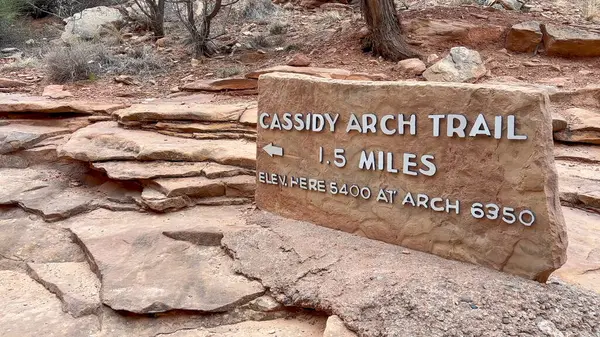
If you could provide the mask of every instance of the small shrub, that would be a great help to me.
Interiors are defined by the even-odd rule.
[[[243,71],[244,70],[239,67],[233,66],[235,67],[230,67],[220,68],[216,70],[216,76],[219,78],[226,78],[234,76],[239,74],[243,72]]]
[[[271,0],[243,0],[239,6],[239,15],[241,19],[250,20],[263,20],[271,17],[273,13],[277,10],[277,7],[273,4]]]
[[[49,79],[55,83],[62,83],[83,80],[91,80],[96,78],[102,74],[119,74],[147,76],[164,70],[164,64],[154,52],[150,46],[146,46],[132,50],[129,54],[113,55],[104,45],[89,43],[78,43],[68,47],[64,47],[53,50],[46,56],[45,61]]]
[[[264,34],[260,34],[253,37],[250,42],[253,48],[267,48],[271,47],[271,44],[267,37],[268,36],[262,35]]]
[[[287,31],[287,26],[281,23],[277,22],[270,25],[269,30],[270,34],[273,35],[278,35],[285,34]]]
[[[50,81],[54,83],[62,83],[89,79],[97,75],[101,68],[102,56],[104,50],[102,46],[88,43],[79,43],[66,47],[57,48],[46,55],[45,62],[47,69],[47,75]]]

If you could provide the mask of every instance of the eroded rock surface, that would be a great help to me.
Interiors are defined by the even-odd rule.
[[[188,103],[184,104],[178,103],[167,103],[163,102],[158,104],[137,104],[125,109],[115,111],[114,114],[123,122],[128,122],[135,121],[139,122],[158,121],[181,120],[211,122],[216,122],[237,121],[244,112],[249,109],[255,108],[255,103],[245,103],[218,105],[214,104],[200,104]]]
[[[569,160],[577,162],[592,163],[600,163],[600,146],[588,145],[570,145],[555,143],[554,148],[554,154],[556,159]]]
[[[509,30],[506,41],[506,49],[517,52],[531,53],[535,52],[542,41],[542,34],[539,22],[534,21],[530,21],[513,25]]]
[[[209,91],[209,92],[245,90],[252,90],[257,89],[258,85],[257,80],[253,79],[241,78],[227,78],[225,79],[216,79],[202,80],[187,84],[183,85],[181,88],[182,90],[191,91]]]
[[[52,100],[41,97],[17,95],[6,95],[0,94],[0,115],[9,113],[30,114],[54,114],[61,113],[84,114],[107,114],[118,109],[124,108],[126,104],[96,102],[74,101],[60,101]]]
[[[101,305],[99,296],[100,282],[97,277],[91,270],[87,262],[66,262],[62,263],[28,263],[28,274],[54,294],[61,300],[63,311],[69,313],[74,317],[79,317],[100,312]]]
[[[562,203],[571,206],[600,210],[600,189],[597,187],[600,186],[600,165],[596,164],[589,164],[564,161],[557,161],[556,163],[559,179],[560,198]]]
[[[483,76],[486,72],[485,66],[478,52],[464,47],[455,47],[450,50],[450,54],[430,67],[423,73],[423,77],[429,81],[450,82],[469,82],[477,79]]]
[[[144,215],[132,212],[121,212],[117,218],[109,211],[99,210],[71,219],[64,224],[73,232],[84,247],[95,270],[102,281],[101,301],[115,310],[123,310],[136,313],[153,313],[179,309],[207,312],[224,312],[260,296],[265,291],[260,283],[235,274],[233,270],[233,261],[220,247],[198,246],[186,241],[175,240],[162,234],[163,231],[185,230],[191,231],[217,227],[224,232],[246,228],[239,207],[197,207],[173,214],[163,215]]]
[[[565,130],[554,133],[554,139],[565,142],[586,143],[600,145],[600,113],[595,111],[579,108],[570,108],[561,113],[566,118],[568,126]]]
[[[287,305],[309,306],[338,315],[350,328],[361,336],[445,336],[449,334],[483,336],[502,336],[516,334],[543,335],[536,322],[548,319],[565,335],[579,334],[594,335],[600,328],[597,309],[600,305],[600,295],[563,285],[551,284],[546,285],[516,277],[479,266],[443,259],[435,256],[329,229],[302,222],[285,219],[261,212],[251,221],[265,228],[226,234],[222,242],[239,261],[239,271],[248,276],[257,278],[274,293],[276,299]]]
[[[4,154],[28,148],[44,139],[59,135],[70,133],[69,129],[45,126],[38,126],[22,124],[7,124],[9,125],[0,126],[0,154]]]
[[[576,209],[567,207],[563,208],[569,233],[568,259],[565,265],[553,273],[553,275],[572,284],[577,284],[584,288],[600,293],[600,215]]]
[[[276,66],[269,68],[258,70],[247,74],[246,77],[252,79],[258,79],[259,76],[264,74],[277,72],[286,73],[301,74],[324,78],[354,80],[369,80],[374,81],[387,79],[387,76],[383,74],[378,74],[356,73],[348,70],[336,68],[301,67],[287,66]]]
[[[63,337],[89,337],[99,332],[100,327],[98,318],[94,316],[88,316],[74,319],[70,314],[62,312],[60,301],[51,293],[41,285],[23,273],[11,271],[0,271],[0,303],[3,313],[0,317],[0,330],[3,336],[11,337],[34,336]]]
[[[600,56],[600,34],[572,27],[568,26],[561,26],[553,24],[545,24],[541,27],[544,33],[544,46],[548,55],[570,57],[587,57]]]

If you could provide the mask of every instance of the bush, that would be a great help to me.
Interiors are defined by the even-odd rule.
[[[273,4],[271,0],[243,0],[239,6],[238,15],[241,19],[250,20],[263,20],[270,17],[278,8]]]
[[[68,47],[63,47],[56,49],[48,54],[45,59],[45,63],[47,68],[47,75],[50,81],[54,83],[62,83],[83,80],[89,80],[94,79],[103,74],[115,74],[138,75],[147,76],[162,71],[165,66],[150,47],[145,45],[143,48],[134,49],[127,54],[115,55],[109,52],[104,45],[89,43],[79,43]]]
[[[226,78],[234,76],[239,74],[243,72],[243,71],[244,70],[239,67],[235,66],[231,67],[220,68],[216,70],[216,76],[219,78]]]
[[[269,28],[269,31],[271,35],[279,35],[283,34],[287,32],[287,26],[281,23],[277,22],[272,24],[271,24]]]
[[[45,61],[47,68],[47,75],[50,81],[54,83],[62,83],[80,80],[88,80],[96,77],[100,70],[104,50],[102,46],[86,43],[78,43],[68,47],[62,47],[54,50],[47,54]]]
[[[0,0],[0,24],[5,24],[10,23],[20,14],[24,7],[25,3],[21,0]]]

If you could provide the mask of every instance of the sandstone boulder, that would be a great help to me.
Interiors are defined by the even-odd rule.
[[[182,90],[189,91],[205,91],[214,92],[225,91],[248,90],[252,90],[257,89],[257,82],[255,79],[239,78],[228,78],[224,79],[216,79],[202,80],[186,84],[180,87]]]
[[[566,119],[568,124],[567,128],[554,134],[554,139],[565,142],[600,144],[600,113],[590,110],[579,108],[571,108],[564,111],[562,114]]]
[[[333,132],[310,133],[259,128],[258,135],[257,169],[259,182],[256,192],[256,207],[292,218],[299,219],[450,258],[471,262],[544,282],[551,272],[561,266],[566,258],[566,234],[561,213],[553,154],[551,115],[547,108],[547,100],[544,91],[525,87],[417,82],[402,82],[364,83],[348,81],[334,81],[307,76],[284,74],[269,74],[260,78],[259,110],[277,114],[289,113],[304,116],[309,111],[315,113],[341,111]],[[493,115],[518,115],[518,131],[529,138],[519,141],[499,140],[489,136],[448,137],[446,121],[438,138],[430,116],[460,113],[468,125],[493,110]],[[360,170],[360,158],[377,157],[377,153],[401,153],[409,150],[413,153],[426,153],[435,156],[437,171],[431,176],[410,177],[401,173],[401,164],[396,165],[397,170],[364,166]],[[365,110],[380,119],[399,112],[415,114],[415,135],[403,135],[365,134],[356,130],[346,131],[353,121],[351,112]],[[535,224],[531,225],[490,221],[472,216],[470,208],[481,199],[500,205],[514,204],[535,212]],[[294,181],[288,177],[302,177],[348,184],[370,189],[372,197],[353,198],[335,194],[334,189],[324,193],[291,187]],[[460,201],[462,213],[435,212],[431,209],[422,209],[404,201],[413,197],[415,192]],[[386,188],[396,191],[398,198],[387,204],[377,201],[376,193]],[[336,168],[332,145],[343,150],[347,162],[343,169]],[[285,149],[284,156],[270,157],[265,148],[270,143]],[[288,178],[276,185],[266,181],[264,173],[276,173]],[[326,150],[322,163],[317,159],[322,145]],[[355,113],[357,119],[361,120],[361,113]]]
[[[544,43],[547,54],[552,56],[575,57],[589,57],[600,56],[600,34],[595,33],[567,26],[560,26],[553,24],[543,24],[542,28],[544,36]]]
[[[114,114],[122,122],[142,122],[165,121],[173,121],[177,120],[211,122],[218,122],[237,121],[246,110],[255,108],[255,103],[243,103],[219,105],[211,104],[197,104],[189,103],[185,104],[177,103],[163,103],[161,104],[137,104],[125,109],[115,111]]]
[[[306,55],[301,53],[296,53],[298,54],[295,54],[288,60],[287,65],[289,66],[302,67],[306,67],[310,66],[311,62],[311,60]]]
[[[223,312],[261,296],[264,290],[260,283],[235,274],[232,260],[220,247],[198,246],[185,241],[176,240],[163,235],[162,231],[189,230],[202,230],[206,228],[218,228],[222,231],[238,230],[245,227],[238,208],[215,208],[197,207],[166,215],[145,215],[134,212],[122,212],[116,217],[108,211],[95,211],[73,220],[64,223],[84,246],[96,272],[102,280],[101,299],[103,303],[115,310],[123,310],[136,313],[154,313],[180,309],[207,312]]]
[[[75,43],[79,40],[90,40],[100,36],[104,27],[108,25],[112,25],[124,19],[118,9],[102,6],[97,7],[89,8],[64,20],[66,22],[65,31],[62,33],[61,38],[65,43]]]
[[[91,271],[87,262],[67,262],[63,263],[28,263],[28,274],[61,300],[63,311],[69,313],[74,317],[79,317],[92,314],[99,313],[101,305],[99,296],[100,282],[94,273]]]
[[[375,81],[388,79],[386,75],[380,74],[354,73],[348,70],[335,68],[302,67],[284,66],[274,66],[274,67],[258,70],[247,74],[246,78],[258,79],[259,76],[264,74],[277,72],[301,74],[325,78],[354,80],[370,80]]]
[[[0,329],[5,336],[37,336],[60,337],[89,337],[99,332],[100,324],[97,317],[91,316],[76,318],[67,313],[62,312],[60,301],[40,284],[35,281],[25,274],[12,271],[0,270],[0,304],[3,309],[3,313],[0,317]]]
[[[508,33],[506,41],[506,48],[511,51],[527,53],[531,53],[535,52],[542,41],[542,34],[539,22],[533,21],[529,21],[513,25]]]
[[[423,77],[428,81],[447,82],[468,82],[473,81],[485,75],[486,69],[478,52],[464,47],[455,47],[450,50],[449,55],[434,64],[423,73]]]
[[[417,58],[413,58],[411,59],[406,59],[398,62],[399,67],[400,65],[401,70],[411,75],[416,76],[421,75],[426,69],[427,68],[424,62]]]
[[[256,159],[256,144],[240,140],[199,140],[174,137],[157,134],[153,132],[134,130],[128,130],[118,127],[117,122],[100,122],[79,130],[74,133],[66,144],[59,149],[59,155],[84,161],[137,160],[158,160],[194,162],[211,161],[228,165],[236,165],[248,168],[254,168]]]

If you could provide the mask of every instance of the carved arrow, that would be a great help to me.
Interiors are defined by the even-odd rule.
[[[283,148],[278,146],[273,145],[273,143],[269,143],[269,144],[263,147],[263,150],[272,157],[275,156],[283,156]]]

